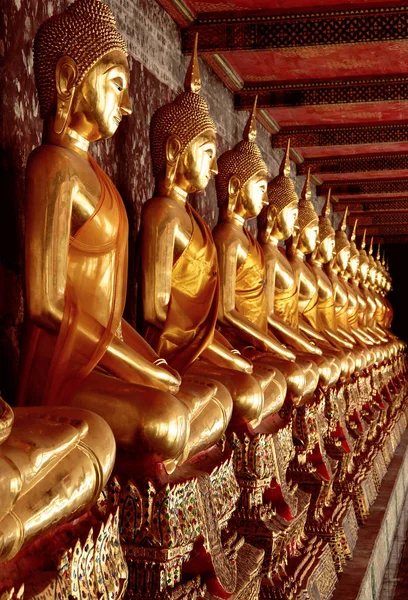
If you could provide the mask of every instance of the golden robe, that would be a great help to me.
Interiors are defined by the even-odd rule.
[[[292,285],[285,289],[279,289],[275,282],[274,297],[274,312],[284,320],[289,325],[297,331],[298,325],[298,292],[296,283],[293,279]],[[291,270],[290,265],[286,258],[284,251],[280,248],[278,249],[283,256],[284,260],[287,264],[287,270]]]
[[[118,329],[123,313],[126,296],[128,250],[128,220],[122,200],[113,183],[89,154],[89,161],[100,183],[101,195],[93,213],[74,235],[70,237],[67,261],[67,274],[63,316],[58,335],[52,335],[29,321],[20,379],[19,403],[27,405],[49,404],[54,405],[70,404],[74,394],[84,380],[98,364]],[[71,206],[65,206],[61,208],[60,222],[70,221]]]
[[[161,329],[147,322],[144,323],[144,336],[148,343],[152,346],[159,356],[165,359],[171,367],[182,373],[189,367],[212,342],[217,318],[219,297],[217,252],[210,230],[198,213],[186,202],[186,207],[192,223],[192,233],[189,243],[174,264],[172,272],[170,301],[168,306],[166,319]]]
[[[236,274],[235,295],[236,309],[260,329],[263,333],[267,334],[268,330],[267,315],[267,300],[265,292],[265,280],[266,276],[265,271],[264,256],[261,246],[245,227],[243,230],[248,239],[250,246],[248,253],[245,259],[238,268]]]

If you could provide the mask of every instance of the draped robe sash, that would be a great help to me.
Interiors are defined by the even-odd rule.
[[[165,359],[171,367],[182,373],[189,367],[212,342],[217,318],[219,297],[217,252],[210,230],[198,213],[186,202],[186,209],[190,216],[192,225],[192,233],[189,242],[174,264],[172,272],[170,301],[167,310],[166,319],[161,329],[145,321],[144,328],[144,337],[161,358]]]
[[[54,335],[29,322],[19,389],[19,403],[27,405],[47,404],[52,405],[70,404],[77,389],[102,358],[120,325],[126,299],[128,248],[128,221],[122,199],[110,178],[105,174],[89,154],[89,161],[100,183],[101,195],[93,213],[74,235],[70,237],[67,260],[67,274],[63,315],[58,334]],[[70,207],[64,209],[64,214],[59,215],[59,220],[69,219],[71,212]]]

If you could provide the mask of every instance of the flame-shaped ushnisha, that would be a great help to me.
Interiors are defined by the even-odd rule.
[[[347,205],[338,229],[336,230],[335,237],[335,246],[337,254],[341,252],[344,248],[350,247],[350,243],[346,234],[347,221],[348,211],[348,207]]]
[[[181,93],[171,102],[160,107],[153,115],[150,125],[150,143],[153,172],[155,177],[161,174],[166,164],[166,144],[170,136],[176,135],[180,143],[180,152],[182,153],[192,141],[208,130],[216,131],[216,126],[209,113],[208,106],[205,100],[199,93],[201,86],[197,49],[197,37],[196,35],[193,51],[187,71],[184,84],[185,91]]]
[[[328,237],[335,234],[330,218],[331,189],[329,188],[326,200],[323,207],[321,216],[319,218],[319,238],[321,243]]]

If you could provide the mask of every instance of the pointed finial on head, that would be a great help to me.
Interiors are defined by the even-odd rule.
[[[256,111],[258,96],[256,96],[252,109],[244,130],[243,137],[245,141],[255,142],[257,133],[256,128]]]
[[[384,268],[386,264],[385,254],[385,251],[383,251],[382,261],[381,262],[383,266]]]
[[[371,256],[373,253],[373,236],[372,236],[370,242],[370,244],[368,252]]]
[[[356,231],[358,220],[357,218],[354,223],[353,229],[351,234],[350,241],[354,241],[356,238]]]
[[[364,229],[363,236],[361,243],[361,249],[364,249],[366,245],[366,229]]]
[[[348,213],[348,207],[347,205],[343,215],[340,226],[340,228],[342,231],[346,231],[346,224]]]
[[[381,244],[379,242],[377,250],[376,260],[380,261],[381,259],[380,248]]]
[[[289,178],[291,170],[290,163],[290,139],[289,137],[287,144],[287,146],[284,157],[281,164],[279,174]]]
[[[301,196],[301,198],[307,200],[311,201],[311,196],[310,177],[310,169],[309,167],[307,174],[302,191]]]
[[[184,83],[184,87],[185,91],[194,93],[198,94],[201,88],[201,81],[199,67],[197,46],[198,48],[198,33],[196,33],[194,43],[193,51],[188,69],[186,75]]]
[[[325,216],[329,217],[330,215],[330,208],[331,192],[331,188],[329,188],[327,196],[322,212],[322,216]]]

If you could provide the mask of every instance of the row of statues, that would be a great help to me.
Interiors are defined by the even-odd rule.
[[[154,195],[143,204],[137,256],[141,311],[139,332],[123,319],[128,273],[128,223],[124,204],[115,186],[89,153],[90,143],[113,136],[123,118],[131,115],[127,50],[109,7],[100,0],[75,0],[66,11],[43,22],[34,41],[34,67],[43,126],[43,144],[31,153],[27,166],[25,250],[27,324],[19,383],[19,406],[13,411],[2,402],[0,421],[0,563],[5,564],[0,589],[22,582],[15,574],[18,553],[59,527],[91,512],[102,492],[108,505],[113,496],[124,498],[121,531],[131,531],[127,507],[146,498],[145,520],[135,541],[124,540],[130,570],[144,589],[129,585],[129,597],[205,598],[267,598],[312,597],[308,586],[318,586],[321,599],[330,597],[338,572],[352,552],[359,523],[365,521],[371,500],[367,491],[376,473],[377,491],[386,467],[382,449],[397,425],[401,433],[405,377],[405,345],[390,332],[393,311],[386,297],[392,282],[381,256],[356,247],[356,222],[350,240],[346,233],[347,210],[337,231],[331,226],[329,194],[320,217],[314,212],[309,175],[299,200],[291,177],[288,145],[278,176],[269,181],[267,167],[256,141],[256,102],[240,142],[217,158],[216,127],[201,92],[196,45],[185,80],[185,90],[155,112],[150,125],[150,145],[155,185]],[[171,504],[184,484],[202,510],[187,545],[167,543],[157,534],[153,499],[163,486]],[[189,202],[189,194],[203,191],[215,176],[220,220],[212,232]],[[248,556],[253,558],[252,574],[239,592],[236,563]],[[229,471],[234,507],[226,510],[226,478],[218,485],[214,474]],[[165,520],[169,531],[184,509],[181,505]],[[257,240],[245,224],[257,218]],[[160,563],[160,581],[148,574]],[[114,480],[106,487],[112,471],[129,485]]]

